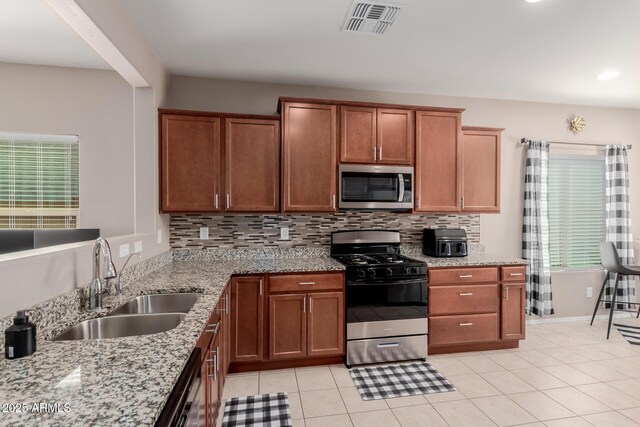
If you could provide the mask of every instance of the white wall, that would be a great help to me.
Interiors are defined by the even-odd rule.
[[[630,151],[630,164],[633,223],[640,224],[640,119],[640,110],[592,107],[515,101],[369,91],[232,81],[179,76],[171,76],[165,107],[171,108],[244,113],[271,114],[276,111],[278,96],[286,96],[411,104],[430,106],[466,108],[463,114],[463,125],[504,127],[502,146],[501,214],[481,215],[481,241],[491,253],[516,257],[521,257],[522,191],[524,150],[519,143],[522,137],[548,140],[630,144],[638,147]],[[592,287],[596,297],[602,282],[602,273],[598,271],[558,273],[553,275],[556,315],[561,316],[577,316],[590,314],[595,300],[586,298],[586,287]],[[566,119],[574,113],[586,118],[587,127],[579,136],[575,137],[567,130]],[[640,239],[640,228],[636,234]]]

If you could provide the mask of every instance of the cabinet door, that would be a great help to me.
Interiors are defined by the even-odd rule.
[[[377,136],[378,150],[377,163],[401,165],[409,165],[413,164],[414,141],[413,136],[413,111],[409,110],[393,109],[377,109]]]
[[[263,332],[264,324],[263,320],[264,284],[262,277],[237,277],[232,279],[231,286],[231,329],[231,361],[235,362],[263,360],[264,356]]]
[[[225,120],[225,210],[233,212],[279,212],[280,174],[280,142],[279,131],[280,123],[276,120],[266,120],[235,118]]]
[[[306,294],[285,294],[281,295],[269,295],[269,355],[271,360],[296,358],[305,357],[307,353],[306,297]]]
[[[462,147],[462,194],[463,198],[462,205],[462,212],[483,212],[496,213],[500,211],[500,136],[501,130],[486,131],[480,130],[463,130]]]
[[[455,113],[428,111],[417,111],[416,116],[416,202],[415,212],[456,212],[460,211],[461,198],[460,193],[460,128],[461,113]]]
[[[193,117],[185,115],[162,115],[161,146],[161,208],[163,212],[210,212],[219,211],[220,179],[221,174],[220,165],[220,119],[212,117]]]
[[[284,103],[282,108],[283,114],[283,212],[332,212],[336,210],[336,177],[337,173],[336,152],[337,139],[336,130],[336,106],[330,105],[291,103]]]
[[[318,293],[308,294],[308,326],[307,330],[308,336],[307,354],[309,357],[320,356],[340,355],[344,354],[344,332],[345,328],[344,317],[344,294],[341,292],[332,292],[328,293]]]
[[[347,163],[374,163],[377,159],[377,145],[376,141],[377,135],[377,110],[373,108],[344,106],[340,108],[340,162]]]
[[[215,426],[217,417],[218,409],[220,405],[220,399],[222,391],[222,387],[220,381],[219,362],[220,333],[217,333],[212,340],[204,363],[208,366],[207,383],[207,390],[208,394],[207,405],[207,416],[208,426]]]
[[[504,283],[502,287],[501,322],[501,337],[504,340],[519,339],[525,339],[525,298],[526,288],[524,283],[510,284]]]

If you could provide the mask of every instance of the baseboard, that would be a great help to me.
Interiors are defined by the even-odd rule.
[[[526,325],[541,324],[550,323],[573,322],[586,321],[591,322],[591,315],[586,316],[566,317],[553,317],[534,319],[530,319],[526,320]],[[612,317],[617,318],[624,318],[635,317],[635,313],[617,313]],[[610,314],[604,314],[600,315],[596,315],[595,319],[600,320],[608,320]]]

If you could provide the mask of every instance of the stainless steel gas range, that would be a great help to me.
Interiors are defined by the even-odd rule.
[[[400,236],[399,231],[364,230],[332,232],[331,256],[346,266],[346,297],[347,341],[346,362],[348,366],[362,364],[415,359],[425,359],[427,355],[427,335],[428,331],[426,263],[411,259],[400,255]]]

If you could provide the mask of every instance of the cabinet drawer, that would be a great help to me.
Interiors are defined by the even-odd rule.
[[[497,284],[488,284],[484,285],[442,286],[429,287],[429,315],[435,315],[465,314],[484,313],[497,313],[499,304],[499,293]]]
[[[204,359],[208,354],[208,348],[212,339],[213,339],[215,334],[220,330],[221,322],[220,324],[221,317],[219,313],[217,308],[215,308],[212,313],[209,319],[205,325],[201,334],[198,341],[197,345],[201,350],[201,357]]]
[[[270,292],[292,292],[326,290],[343,290],[344,284],[342,273],[329,273],[327,274],[301,274],[271,275],[269,278],[269,288]]]
[[[476,268],[464,268],[442,269],[429,269],[429,284],[448,283],[454,284],[459,283],[497,282],[498,278],[498,271],[497,267],[480,267]]]
[[[526,266],[508,266],[501,268],[501,277],[502,281],[510,281],[525,282],[525,274]]]
[[[498,314],[478,314],[476,315],[442,316],[429,318],[429,345],[435,345],[495,341],[498,339]]]

